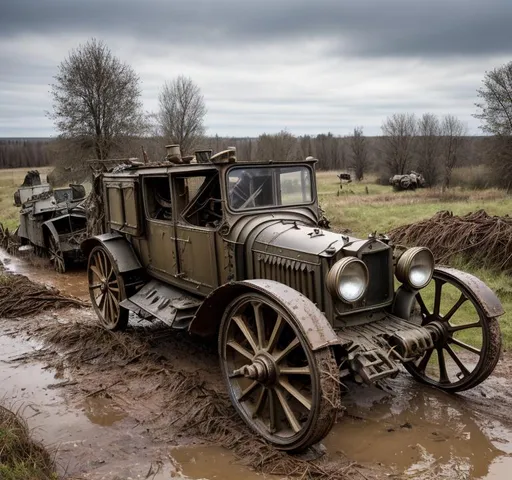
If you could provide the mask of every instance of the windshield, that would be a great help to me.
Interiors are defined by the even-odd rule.
[[[255,168],[238,167],[231,169],[228,173],[228,192],[231,209],[238,210],[266,207],[303,204],[310,203],[312,199],[311,170],[305,166],[279,167],[267,166]]]

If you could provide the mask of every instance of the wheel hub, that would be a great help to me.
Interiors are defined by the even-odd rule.
[[[252,364],[246,365],[234,371],[232,375],[240,375],[250,379],[255,380],[264,385],[272,385],[276,383],[277,379],[277,367],[274,359],[269,356],[263,354],[259,354],[254,359]]]
[[[107,289],[107,284],[106,282],[102,282],[100,286],[100,291],[104,294]]]

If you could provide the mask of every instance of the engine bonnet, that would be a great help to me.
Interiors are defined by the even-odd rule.
[[[281,221],[269,225],[262,229],[256,237],[254,243],[254,248],[263,249],[268,253],[284,253],[284,249],[316,256],[326,256],[331,257],[337,253],[348,243],[358,240],[357,238],[343,235],[315,227],[301,224],[299,222]]]

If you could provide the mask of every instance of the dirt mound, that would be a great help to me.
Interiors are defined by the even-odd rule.
[[[79,299],[65,295],[55,288],[35,283],[23,275],[17,275],[4,273],[0,273],[0,318],[12,318],[36,314],[46,310],[74,307],[82,307],[89,304]]]
[[[394,242],[398,244],[426,246],[431,249],[437,262],[442,263],[449,263],[454,256],[461,255],[477,265],[512,272],[512,218],[507,216],[503,217],[488,215],[483,209],[463,216],[457,216],[448,211],[441,211],[429,219],[396,228],[390,231],[389,235]]]
[[[97,395],[120,401],[125,409],[138,419],[156,440],[179,444],[179,438],[198,438],[230,449],[241,463],[263,473],[312,479],[329,479],[338,480],[358,476],[359,471],[343,457],[326,455],[314,461],[280,452],[251,432],[233,408],[223,385],[219,369],[212,369],[211,365],[217,355],[214,345],[195,342],[187,334],[176,334],[164,326],[131,326],[126,332],[111,332],[83,320],[64,324],[50,323],[29,328],[34,335],[42,336],[46,344],[46,359],[56,367],[74,371],[75,378],[80,377],[80,391],[88,396]],[[137,402],[128,402],[125,394],[128,390],[131,398],[137,398]],[[203,359],[195,363],[193,359]],[[207,369],[202,364],[210,365]]]

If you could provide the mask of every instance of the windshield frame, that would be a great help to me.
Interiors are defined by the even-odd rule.
[[[238,163],[231,166],[226,170],[224,178],[225,184],[226,205],[228,210],[235,214],[241,214],[261,211],[276,210],[283,210],[300,207],[309,207],[316,204],[317,200],[316,177],[314,169],[308,163],[300,163],[282,162],[280,163],[273,163],[251,164]],[[311,200],[307,202],[303,202],[275,205],[271,205],[251,207],[246,207],[242,209],[236,209],[231,204],[230,198],[229,175],[232,170],[237,169],[257,169],[266,168],[270,169],[281,168],[295,168],[304,168],[308,170],[310,176]]]

